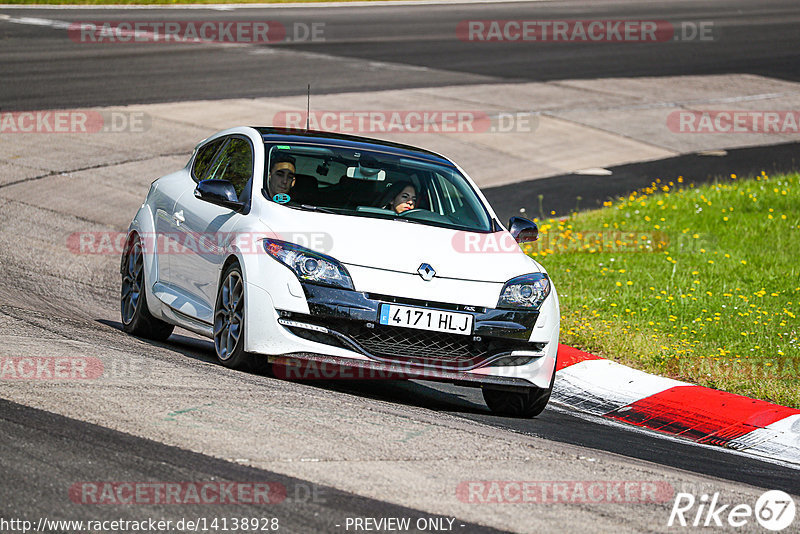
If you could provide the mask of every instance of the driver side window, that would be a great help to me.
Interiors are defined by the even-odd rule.
[[[206,174],[214,160],[214,157],[225,141],[225,138],[221,138],[210,143],[200,148],[198,151],[192,166],[192,178],[197,182],[207,178]]]
[[[226,180],[232,183],[238,196],[242,199],[242,194],[251,180],[253,169],[253,149],[247,140],[237,137],[230,137],[219,140],[219,144],[212,143],[203,148],[198,154],[195,164],[195,178],[200,180],[213,179],[219,179]],[[216,156],[208,157],[207,153],[216,152]]]

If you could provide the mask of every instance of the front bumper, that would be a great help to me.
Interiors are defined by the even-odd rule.
[[[356,352],[375,362],[392,365],[399,364],[408,369],[414,368],[461,373],[489,367],[515,367],[527,365],[545,356],[547,343],[529,343],[539,313],[527,311],[497,309],[432,302],[325,287],[311,284],[302,284],[308,305],[309,314],[277,309],[279,316],[278,323],[295,335],[306,340]],[[392,303],[453,311],[473,315],[473,335],[451,334],[384,325],[378,323],[380,305]]]

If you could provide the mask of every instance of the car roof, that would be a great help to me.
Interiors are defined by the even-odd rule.
[[[392,153],[399,156],[413,157],[452,167],[453,163],[443,156],[431,151],[416,147],[377,139],[336,133],[286,128],[262,127],[254,127],[262,136],[265,143],[290,143],[294,142],[317,143],[323,142],[328,145],[367,150],[377,150]]]

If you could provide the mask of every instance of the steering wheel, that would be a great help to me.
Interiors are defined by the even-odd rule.
[[[413,209],[407,210],[398,214],[398,217],[404,217],[410,215],[416,214],[417,213],[430,211],[422,208],[417,208]]]

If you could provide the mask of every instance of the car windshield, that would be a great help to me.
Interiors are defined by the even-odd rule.
[[[488,232],[492,230],[491,219],[481,201],[465,178],[454,168],[411,157],[389,153],[342,147],[298,144],[294,145],[267,145],[267,161],[263,193],[268,199],[295,209],[315,210],[351,216],[388,219],[471,231]]]

